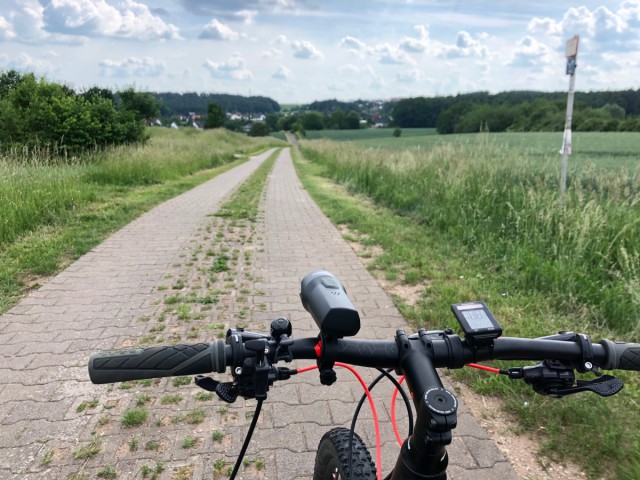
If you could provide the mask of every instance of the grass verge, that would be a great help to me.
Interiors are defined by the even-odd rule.
[[[35,160],[21,163],[14,159],[0,159],[0,215],[2,221],[2,238],[0,242],[0,314],[8,310],[27,292],[39,286],[43,278],[55,274],[98,244],[109,235],[161,202],[176,196],[246,161],[246,157],[234,158],[234,152],[254,153],[269,146],[273,139],[256,142],[247,141],[247,137],[220,132],[175,136],[170,132],[163,131],[154,135],[148,146],[117,150],[111,157],[73,164],[55,165]]]
[[[381,279],[401,285],[418,287],[419,295],[412,301],[406,301],[401,294],[392,295],[397,306],[414,327],[438,328],[447,327],[458,329],[448,305],[464,301],[484,299],[505,328],[505,335],[533,337],[556,332],[561,329],[588,330],[596,339],[600,333],[592,323],[576,323],[571,311],[562,314],[543,291],[509,288],[510,273],[487,265],[485,258],[458,238],[449,236],[410,216],[403,216],[390,209],[376,205],[367,197],[354,195],[326,178],[329,173],[324,165],[307,161],[294,150],[295,165],[304,186],[334,224],[346,226],[365,247],[375,246],[381,251],[368,266]],[[606,475],[611,478],[640,479],[640,417],[637,412],[640,395],[637,376],[624,372],[615,372],[628,383],[622,394],[604,399],[586,393],[560,400],[534,395],[527,386],[496,375],[490,375],[464,369],[455,374],[481,393],[500,396],[507,410],[515,415],[524,432],[530,435],[534,432],[542,444],[542,452],[556,463],[568,458],[582,467],[592,477]]]

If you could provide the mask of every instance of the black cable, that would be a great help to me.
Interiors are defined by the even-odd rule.
[[[413,432],[413,414],[409,398],[400,383],[389,373],[392,369],[385,370],[378,368],[377,369],[380,373],[380,375],[374,379],[368,387],[370,392],[382,378],[386,376],[400,392],[403,398],[408,415],[409,427],[409,436],[411,436]],[[349,447],[348,456],[348,463],[350,475],[352,471],[352,452],[353,436],[355,432],[355,425],[361,409],[367,397],[366,392],[361,398],[355,410],[351,425],[348,442]]]
[[[258,400],[257,403],[253,418],[243,444],[232,473],[229,480],[234,480],[235,477],[242,463],[245,454],[256,426],[258,418],[260,413],[263,400]]]

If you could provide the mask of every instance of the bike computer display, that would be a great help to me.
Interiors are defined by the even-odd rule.
[[[502,334],[502,328],[484,303],[479,301],[470,303],[454,304],[451,307],[452,311],[456,317],[464,333],[465,338],[470,344],[477,345],[489,344]]]

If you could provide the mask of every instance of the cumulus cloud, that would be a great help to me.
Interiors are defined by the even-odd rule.
[[[413,28],[418,31],[418,37],[404,37],[401,41],[399,47],[400,48],[410,53],[419,53],[424,52],[427,48],[430,40],[429,35],[428,27],[425,25],[417,25]]]
[[[440,56],[447,58],[454,58],[469,57],[484,58],[489,55],[489,51],[487,47],[478,40],[474,39],[467,31],[461,31],[457,33],[455,45],[447,45],[443,46]]]
[[[199,36],[200,39],[207,39],[227,41],[233,41],[239,38],[239,33],[231,29],[229,26],[222,23],[214,18],[210,23],[205,26],[203,30]]]
[[[79,35],[66,35],[58,33],[50,33],[45,30],[44,13],[44,7],[36,0],[4,0],[10,4],[5,6],[5,11],[9,11],[4,16],[0,16],[0,41],[14,41],[29,44],[37,44],[45,42],[49,43],[82,44],[88,40],[87,38]]]
[[[248,25],[254,24],[256,15],[258,14],[257,10],[252,10],[244,9],[246,10],[241,10],[234,13],[234,17],[235,17],[245,24]]]
[[[158,77],[165,73],[165,67],[164,63],[155,60],[149,57],[129,57],[121,61],[116,61],[109,59],[102,60],[99,64],[100,68],[101,76],[126,78],[131,77]]]
[[[285,35],[279,34],[281,35],[276,36],[273,40],[270,41],[270,44],[280,45],[289,43],[289,41]]]
[[[294,51],[294,57],[302,59],[319,59],[324,57],[321,51],[318,50],[311,42],[305,41],[293,41],[291,45]]]
[[[2,16],[0,16],[0,41],[5,41],[12,40],[16,35],[12,25]]]
[[[366,44],[358,39],[351,36],[347,36],[342,38],[340,42],[340,46],[349,50],[357,51],[361,51],[366,49]]]
[[[283,51],[274,47],[272,47],[260,53],[263,58],[271,59],[275,59],[278,60],[283,58]]]
[[[396,74],[396,78],[399,82],[406,83],[415,83],[423,79],[424,75],[421,70],[417,69],[418,68],[414,68],[408,70],[400,71]]]
[[[520,40],[512,58],[507,64],[508,66],[525,67],[536,69],[541,69],[545,66],[551,63],[551,53],[549,47],[530,36],[526,36]]]
[[[279,80],[286,80],[290,78],[292,73],[290,69],[283,65],[280,65],[278,69],[272,74],[272,78]]]
[[[113,7],[104,0],[57,0],[46,3],[42,12],[44,23],[44,28],[47,32],[77,35],[115,37],[142,40],[167,39],[180,39],[178,27],[167,23],[158,16],[152,13],[148,6],[131,0],[126,0]]]
[[[636,31],[640,25],[640,2],[636,0],[627,0],[622,3],[620,8],[615,12],[604,6],[600,6],[592,10],[584,6],[569,8],[564,14],[561,20],[557,21],[547,17],[543,18],[534,17],[528,24],[528,31],[533,34],[550,35],[565,39],[579,33],[581,38],[589,42],[591,50],[601,50],[613,48],[620,50],[634,50],[640,47],[640,39]]]
[[[246,60],[242,57],[240,53],[234,53],[226,62],[218,63],[211,60],[207,59],[203,65],[204,68],[208,70],[211,75],[216,78],[225,79],[241,80],[244,81],[252,79],[253,75],[246,67]]]
[[[382,44],[375,47],[375,53],[379,55],[379,63],[393,65],[409,64],[413,65],[417,62],[405,52],[388,44]]]
[[[17,55],[10,56],[5,54],[0,55],[0,64],[4,69],[9,70],[28,71],[40,75],[47,75],[57,71],[59,69],[53,63],[45,58],[35,58],[23,52]]]

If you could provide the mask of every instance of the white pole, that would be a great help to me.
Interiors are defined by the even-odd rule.
[[[567,178],[568,160],[572,147],[572,118],[574,98],[575,74],[571,74],[570,79],[565,125],[564,129],[562,167],[561,175],[560,196],[561,204],[564,209],[565,206],[565,197]]]
[[[565,199],[566,193],[567,174],[568,166],[568,158],[571,153],[572,147],[572,119],[574,100],[575,74],[577,55],[578,50],[579,36],[577,35],[567,42],[566,54],[567,60],[566,74],[570,75],[569,89],[568,96],[562,149],[561,153],[563,153],[560,186],[560,204],[564,210],[566,203]]]

